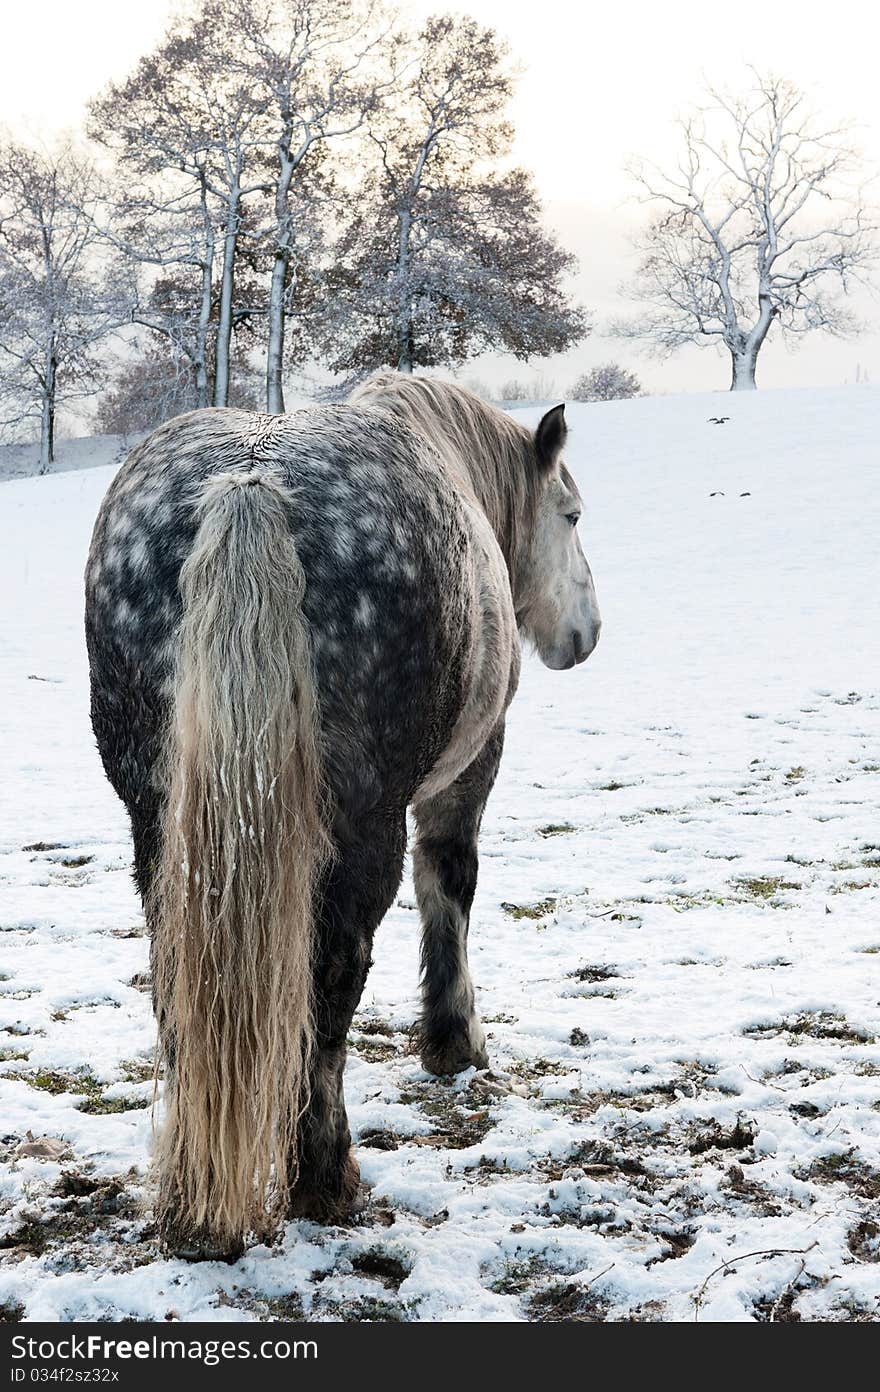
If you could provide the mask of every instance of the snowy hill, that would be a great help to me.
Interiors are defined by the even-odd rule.
[[[51,475],[120,462],[139,437],[127,438],[119,435],[100,435],[82,438],[62,439],[56,445],[56,460],[47,472]],[[31,477],[39,473],[39,445],[32,443],[15,445],[0,445],[0,481]]]
[[[409,879],[377,937],[376,959],[352,1036],[346,1091],[364,1179],[373,1187],[361,1221],[349,1230],[291,1224],[277,1248],[254,1247],[235,1268],[162,1262],[139,1208],[150,1130],[152,1020],[143,977],[148,963],[123,811],[103,777],[88,724],[81,576],[93,518],[113,470],[107,466],[0,485],[0,766],[0,1256],[0,1305],[31,1318],[270,1318],[303,1310],[308,1318],[754,1320],[878,1319],[880,1296],[876,1203],[880,1190],[880,635],[877,622],[880,390],[667,397],[570,408],[568,461],[585,495],[584,544],[595,573],[605,630],[585,667],[553,674],[529,659],[512,712],[505,761],[485,818],[471,958],[494,1071],[445,1085],[423,1075],[407,1040],[416,1013],[417,928]],[[58,1161],[15,1154],[27,1131],[65,1142]]]

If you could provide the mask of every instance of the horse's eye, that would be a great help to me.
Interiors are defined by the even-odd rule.
[[[581,514],[576,512],[565,515],[566,519],[572,527],[577,527]]]

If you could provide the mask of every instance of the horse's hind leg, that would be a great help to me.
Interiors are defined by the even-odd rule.
[[[325,1222],[343,1221],[350,1211],[359,1183],[359,1170],[351,1150],[351,1139],[342,1088],[348,1030],[369,970],[374,932],[393,900],[401,878],[406,836],[404,813],[371,822],[368,833],[359,823],[357,841],[339,844],[316,913],[314,987],[314,1051],[308,1105],[298,1125],[297,1177],[290,1196],[290,1215]]]
[[[437,1075],[453,1074],[469,1066],[488,1066],[484,1034],[475,1010],[474,993],[467,960],[467,941],[470,910],[476,886],[478,866],[477,840],[484,807],[497,775],[503,744],[503,726],[499,724],[476,759],[446,790],[415,807],[418,834],[414,850],[414,879],[422,920],[422,1014],[420,1026],[420,1051],[424,1068]]]

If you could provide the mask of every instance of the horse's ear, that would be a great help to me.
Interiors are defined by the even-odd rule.
[[[540,421],[535,433],[534,441],[537,458],[541,470],[549,472],[554,466],[564,447],[568,432],[564,414],[565,410],[564,404],[560,404],[547,412]]]

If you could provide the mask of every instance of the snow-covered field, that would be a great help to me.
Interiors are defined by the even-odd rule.
[[[103,435],[85,438],[62,439],[57,443],[55,463],[46,471],[49,475],[120,462],[141,436],[126,437],[117,435]],[[29,477],[39,473],[39,445],[30,444],[0,445],[0,481]]]
[[[113,471],[107,467],[0,486],[0,1026],[0,1304],[10,1318],[534,1320],[868,1320],[880,1318],[880,633],[877,616],[880,390],[669,397],[571,409],[569,461],[585,493],[584,543],[595,572],[606,627],[587,666],[560,675],[528,661],[510,722],[505,762],[485,822],[471,955],[494,1071],[445,1083],[425,1076],[408,1041],[416,1010],[417,923],[408,879],[378,936],[375,965],[352,1033],[346,1090],[368,1197],[360,1219],[348,1229],[291,1224],[275,1247],[253,1247],[235,1267],[161,1260],[145,1208],[152,1036],[141,913],[130,879],[127,822],[101,771],[88,723],[80,577],[94,514]],[[28,1154],[27,1134],[55,1139],[52,1159]]]

